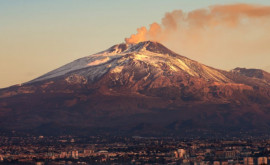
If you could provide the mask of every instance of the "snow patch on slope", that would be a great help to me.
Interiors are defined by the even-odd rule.
[[[211,79],[212,80],[222,82],[231,82],[230,80],[217,70],[194,61],[182,56],[178,55],[172,55],[168,53],[163,54],[158,51],[154,52],[147,50],[146,47],[151,43],[148,42],[144,43],[140,43],[136,45],[130,45],[124,44],[116,45],[112,47],[105,51],[76,60],[70,63],[48,73],[30,82],[35,82],[61,76],[76,74],[85,77],[88,81],[93,81],[99,78],[108,72],[115,73],[121,73],[124,67],[129,60],[141,61],[156,68],[161,72],[165,72],[163,66],[168,66],[172,72],[184,72],[190,76],[203,78],[207,80]]]
[[[187,72],[188,73],[193,76],[198,76],[198,75],[195,71],[191,69],[180,59],[177,60],[179,64],[177,66],[182,69],[182,70]]]
[[[90,67],[93,67],[97,66],[102,65],[120,57],[121,57],[125,54],[119,54],[114,52],[110,53],[106,52],[103,52],[96,54],[81,58],[63,66],[48,73],[29,82],[35,82],[53,78],[56,77],[62,76],[72,72]],[[93,70],[95,70],[94,68]]]
[[[93,61],[86,65],[91,66],[100,65],[101,64],[109,61],[111,59],[109,57],[105,57],[105,58],[99,60]]]

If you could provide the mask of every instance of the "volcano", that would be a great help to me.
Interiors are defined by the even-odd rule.
[[[199,134],[235,134],[240,135],[243,131],[255,134],[262,133],[268,133],[270,128],[270,73],[257,69],[238,68],[228,71],[213,68],[173,52],[160,43],[147,41],[136,44],[119,44],[99,53],[81,58],[23,84],[13,86],[0,90],[0,128],[4,131],[13,131],[49,135],[61,135],[65,134],[84,135],[142,135],[157,136]]]

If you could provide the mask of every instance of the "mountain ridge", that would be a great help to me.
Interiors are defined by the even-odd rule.
[[[108,49],[99,53],[81,58],[48,73],[38,78],[31,81],[29,82],[33,82],[37,81],[42,80],[47,76],[47,78],[57,77],[59,72],[63,74],[74,71],[86,68],[108,62],[114,59],[120,58],[124,56],[133,55],[135,55],[134,59],[135,58],[140,58],[140,53],[143,53],[142,57],[144,55],[151,56],[143,51],[159,54],[163,56],[167,56],[166,55],[174,57],[178,57],[179,60],[181,60],[179,66],[182,62],[182,67],[181,69],[185,71],[186,69],[190,69],[186,66],[185,61],[192,62],[192,64],[194,64],[199,63],[195,61],[183,56],[177,54],[168,49],[164,46],[159,43],[155,42],[147,41],[146,42],[142,42],[134,45],[122,44],[115,45]],[[208,70],[214,69],[210,67],[208,67],[210,66],[203,65],[205,68],[206,66]],[[197,74],[193,71],[194,72],[189,74]],[[122,48],[118,49],[119,45]],[[196,68],[199,69],[204,70],[201,68]],[[212,77],[210,76],[208,75],[208,77]],[[224,79],[224,76],[223,78],[220,79]],[[163,59],[166,60],[168,59]]]
[[[251,70],[239,69],[228,71],[213,68],[175,53],[158,42],[146,41],[134,45],[119,44],[99,53],[81,58],[54,70],[20,86],[14,86],[0,90],[0,128],[14,130],[53,134],[62,133],[80,133],[75,129],[82,130],[84,134],[104,133],[117,134],[147,134],[151,135],[180,134],[184,131],[193,132],[200,130],[215,132],[220,128],[227,131],[240,129],[245,131],[270,130],[270,103],[270,82],[267,77],[254,77],[254,74],[247,74]]]

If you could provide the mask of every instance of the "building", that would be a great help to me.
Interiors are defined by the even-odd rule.
[[[184,158],[185,155],[186,157],[186,151],[183,149],[179,149],[177,150],[178,154],[178,158]]]
[[[225,158],[235,158],[236,154],[236,152],[234,151],[226,151],[225,154]]]
[[[258,157],[257,162],[258,165],[266,165],[267,163],[267,157]]]
[[[0,155],[0,162],[4,161],[3,157],[4,156]]]
[[[71,151],[71,157],[75,159],[78,159],[79,155],[79,152],[75,150],[76,151]]]
[[[67,152],[61,152],[59,158],[67,158],[68,156]]]
[[[83,153],[84,156],[89,156],[94,153],[94,150],[84,150]]]
[[[215,161],[214,160],[213,165],[220,165],[220,162],[219,161]]]
[[[254,162],[252,157],[245,157],[244,160],[244,165],[254,165]]]

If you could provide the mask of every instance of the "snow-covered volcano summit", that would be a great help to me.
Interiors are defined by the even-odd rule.
[[[132,45],[119,44],[99,53],[78,59],[25,84],[14,86],[0,90],[0,129],[34,132],[40,134],[99,134],[158,135],[185,134],[189,132],[197,133],[199,129],[209,132],[224,130],[229,132],[233,130],[255,131],[260,130],[269,133],[270,127],[269,123],[270,117],[270,83],[269,74],[259,70],[237,68],[230,72],[213,68],[177,54],[156,42],[147,41]]]
[[[108,49],[99,53],[81,58],[63,66],[48,73],[29,82],[35,82],[65,76],[74,75],[79,76],[89,82],[93,82],[101,77],[105,74],[110,72],[113,73],[120,73],[124,69],[130,68],[131,61],[137,64],[144,64],[149,69],[150,67],[155,68],[155,72],[161,74],[165,72],[175,73],[178,72],[182,72],[189,76],[195,77],[202,78],[208,81],[229,82],[232,81],[222,74],[220,70],[214,69],[205,65],[199,63],[177,54],[167,48],[161,44],[156,42],[148,41],[147,41],[132,45],[126,44],[121,44],[115,45]]]

